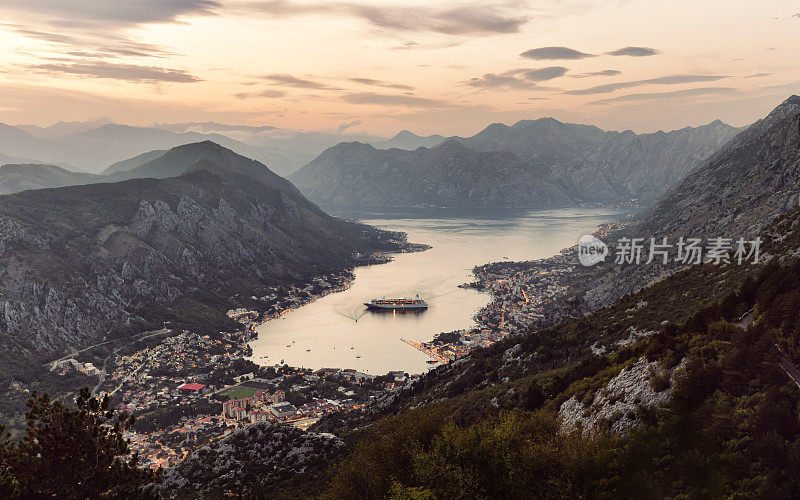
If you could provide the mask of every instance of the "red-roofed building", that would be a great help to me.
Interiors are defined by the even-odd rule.
[[[179,387],[179,391],[186,393],[197,393],[201,391],[206,387],[206,385],[197,383],[188,383]]]

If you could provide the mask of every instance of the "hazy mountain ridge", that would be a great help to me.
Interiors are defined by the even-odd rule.
[[[505,164],[529,165],[517,169],[517,181],[550,187],[557,186],[567,197],[550,194],[539,200],[534,196],[524,197],[504,188],[473,206],[506,206],[540,208],[554,206],[554,200],[564,203],[609,203],[638,198],[649,204],[690,170],[728,141],[737,130],[718,121],[700,127],[638,135],[631,132],[606,132],[594,126],[562,123],[551,117],[537,120],[523,120],[511,126],[495,123],[470,138],[454,137],[446,141],[462,144],[472,151],[495,154],[483,157],[486,171],[472,170],[473,181],[477,187],[488,177],[502,171]],[[291,177],[299,188],[321,203],[360,205],[408,206],[416,204],[469,206],[474,201],[448,199],[447,193],[465,191],[436,173],[449,167],[445,164],[437,165],[430,162],[434,155],[412,151],[407,153],[388,151],[379,154],[367,148],[343,145],[327,150]],[[417,183],[393,184],[387,168],[397,176],[402,171]],[[441,194],[438,198],[431,193],[421,197],[418,192],[418,182],[431,186],[433,191]],[[389,182],[393,187],[380,195],[381,181]],[[514,179],[498,177],[500,184],[512,184]],[[383,177],[366,176],[369,170],[382,173]],[[419,168],[419,162],[423,162],[425,169]]]
[[[391,138],[384,141],[373,141],[368,143],[378,149],[390,149],[395,148],[399,149],[412,150],[422,147],[431,148],[443,142],[446,138],[439,134],[435,134],[427,136],[420,136],[407,130],[402,130]]]
[[[105,124],[86,129],[78,124],[62,127],[62,133],[56,133],[33,135],[21,129],[5,125],[0,130],[0,152],[13,157],[34,158],[39,162],[63,165],[75,165],[84,171],[100,172],[111,164],[122,161],[151,150],[164,150],[189,143],[212,140],[238,153],[261,161],[280,172],[286,173],[299,167],[305,158],[298,160],[281,151],[244,143],[220,134],[206,134],[194,132],[178,133],[151,127],[137,127],[112,123]]]
[[[471,149],[455,141],[448,141],[430,149],[422,148],[412,151],[396,149],[380,150],[370,145],[359,143],[344,143],[328,150],[289,178],[302,192],[318,203],[347,206],[433,206],[526,207],[531,206],[554,207],[575,205],[574,199],[550,174],[548,169],[539,169],[507,152],[482,152]]]
[[[167,150],[153,150],[138,155],[134,157],[114,163],[100,173],[103,175],[107,175],[114,174],[118,172],[124,172],[129,171],[144,164],[156,159],[164,154]]]

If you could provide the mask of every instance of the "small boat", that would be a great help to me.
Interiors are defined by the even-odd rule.
[[[310,352],[312,350],[310,349],[306,349],[306,352]]]
[[[352,350],[355,348],[352,346],[349,348]]]
[[[438,362],[438,360],[427,360],[426,363],[431,364],[439,363]]]
[[[281,359],[280,363],[283,364],[284,363],[284,359]]]
[[[356,355],[356,358],[360,358],[361,356],[360,355]]]

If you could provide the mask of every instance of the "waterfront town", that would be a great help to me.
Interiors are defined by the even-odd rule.
[[[284,365],[260,366],[247,359],[253,353],[248,344],[256,337],[255,327],[325,295],[346,289],[353,280],[353,273],[347,271],[314,279],[304,286],[270,287],[264,296],[249,298],[258,307],[230,310],[227,315],[242,326],[234,331],[203,335],[186,330],[178,332],[165,328],[126,348],[113,351],[98,369],[101,359],[66,358],[53,363],[52,369],[63,375],[71,372],[99,378],[94,394],[110,396],[113,408],[136,416],[135,425],[125,433],[142,466],[154,468],[167,467],[179,462],[195,449],[251,423],[269,421],[306,429],[326,414],[356,410],[414,381],[421,376],[394,371],[378,377],[347,368],[299,369]],[[569,248],[548,259],[526,262],[503,261],[474,268],[475,281],[464,286],[491,293],[493,301],[474,315],[475,326],[469,329],[441,333],[429,342],[402,341],[430,356],[432,364],[452,362],[479,347],[487,347],[509,335],[525,332],[547,317],[549,309],[565,296],[576,261],[575,248]],[[595,233],[602,237],[620,226],[606,223]]]

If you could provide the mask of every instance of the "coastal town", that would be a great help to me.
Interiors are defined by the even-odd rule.
[[[326,295],[347,289],[355,278],[351,270],[315,278],[301,286],[271,286],[264,295],[250,297],[245,301],[253,306],[228,311],[228,317],[241,326],[231,331],[203,334],[187,330],[175,331],[168,328],[145,336],[128,347],[115,349],[106,359],[84,355],[58,360],[51,369],[62,375],[79,374],[89,379],[100,378],[94,391],[97,396],[109,395],[113,408],[136,416],[135,425],[124,434],[141,465],[155,469],[176,464],[197,448],[252,423],[268,421],[307,429],[327,414],[356,410],[414,381],[421,376],[395,371],[378,377],[348,368],[299,369],[283,365],[261,366],[248,359],[253,355],[249,343],[256,338],[256,326]],[[402,341],[429,356],[431,364],[449,363],[480,347],[487,347],[508,336],[522,333],[541,323],[566,294],[576,261],[575,248],[566,248],[551,258],[526,262],[503,261],[475,267],[475,281],[461,286],[491,293],[493,300],[474,315],[475,326],[468,329],[440,333],[429,342]],[[602,225],[596,234],[602,237],[621,227],[616,223]],[[371,263],[385,261],[391,256],[368,256]]]
[[[403,341],[427,355],[435,362],[447,363],[466,355],[477,347],[487,347],[510,335],[521,334],[552,321],[570,290],[576,275],[574,267],[578,265],[577,246],[563,249],[553,256],[533,261],[503,261],[477,266],[472,270],[477,280],[460,286],[487,292],[492,295],[492,301],[474,315],[476,325],[472,328],[443,333],[428,342]],[[630,225],[630,213],[624,219],[599,224],[594,236],[603,240],[607,239],[609,235]]]

